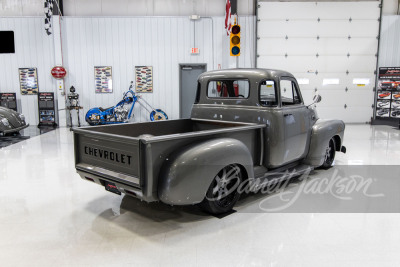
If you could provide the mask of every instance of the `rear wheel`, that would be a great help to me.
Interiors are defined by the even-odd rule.
[[[330,168],[333,164],[335,156],[336,148],[335,141],[332,137],[329,142],[325,152],[325,157],[323,165],[321,167],[325,169],[326,169]]]
[[[205,198],[201,204],[202,208],[208,212],[212,214],[220,214],[225,213],[231,210],[239,198],[240,194],[237,189],[242,181],[242,173],[240,168],[237,164],[232,164],[227,166],[220,171],[215,177],[208,190]]]

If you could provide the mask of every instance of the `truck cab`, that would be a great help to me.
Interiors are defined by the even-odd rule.
[[[212,71],[201,75],[198,80],[198,88],[197,97],[192,110],[192,118],[245,122],[250,122],[267,125],[264,131],[264,155],[263,164],[266,168],[271,169],[305,159],[310,151],[310,144],[314,126],[319,119],[315,109],[305,105],[297,81],[293,75],[284,71],[260,69],[238,69],[236,70],[228,70]],[[340,130],[344,130],[344,122],[334,121],[340,125],[336,137],[337,147],[340,151],[343,136],[340,134]],[[308,157],[307,163],[317,167],[323,164],[320,160],[316,161]],[[223,87],[229,87],[225,91]]]

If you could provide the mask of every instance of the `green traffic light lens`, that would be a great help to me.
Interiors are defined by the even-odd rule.
[[[240,48],[236,46],[234,47],[233,47],[231,51],[233,55],[238,55],[240,52]]]
[[[236,36],[232,37],[231,41],[232,43],[232,44],[236,45],[240,43],[240,38],[241,37]]]
[[[240,26],[236,25],[235,24],[232,28],[232,33],[234,34],[238,34],[240,31]]]

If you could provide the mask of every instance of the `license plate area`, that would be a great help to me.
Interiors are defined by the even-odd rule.
[[[120,192],[115,184],[110,182],[105,181],[105,189],[110,192],[120,195],[121,195],[121,192]]]

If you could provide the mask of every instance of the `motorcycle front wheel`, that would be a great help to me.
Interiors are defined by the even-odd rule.
[[[150,114],[150,119],[151,121],[155,121],[168,120],[168,117],[166,113],[160,109],[155,109],[157,110],[153,110]]]

